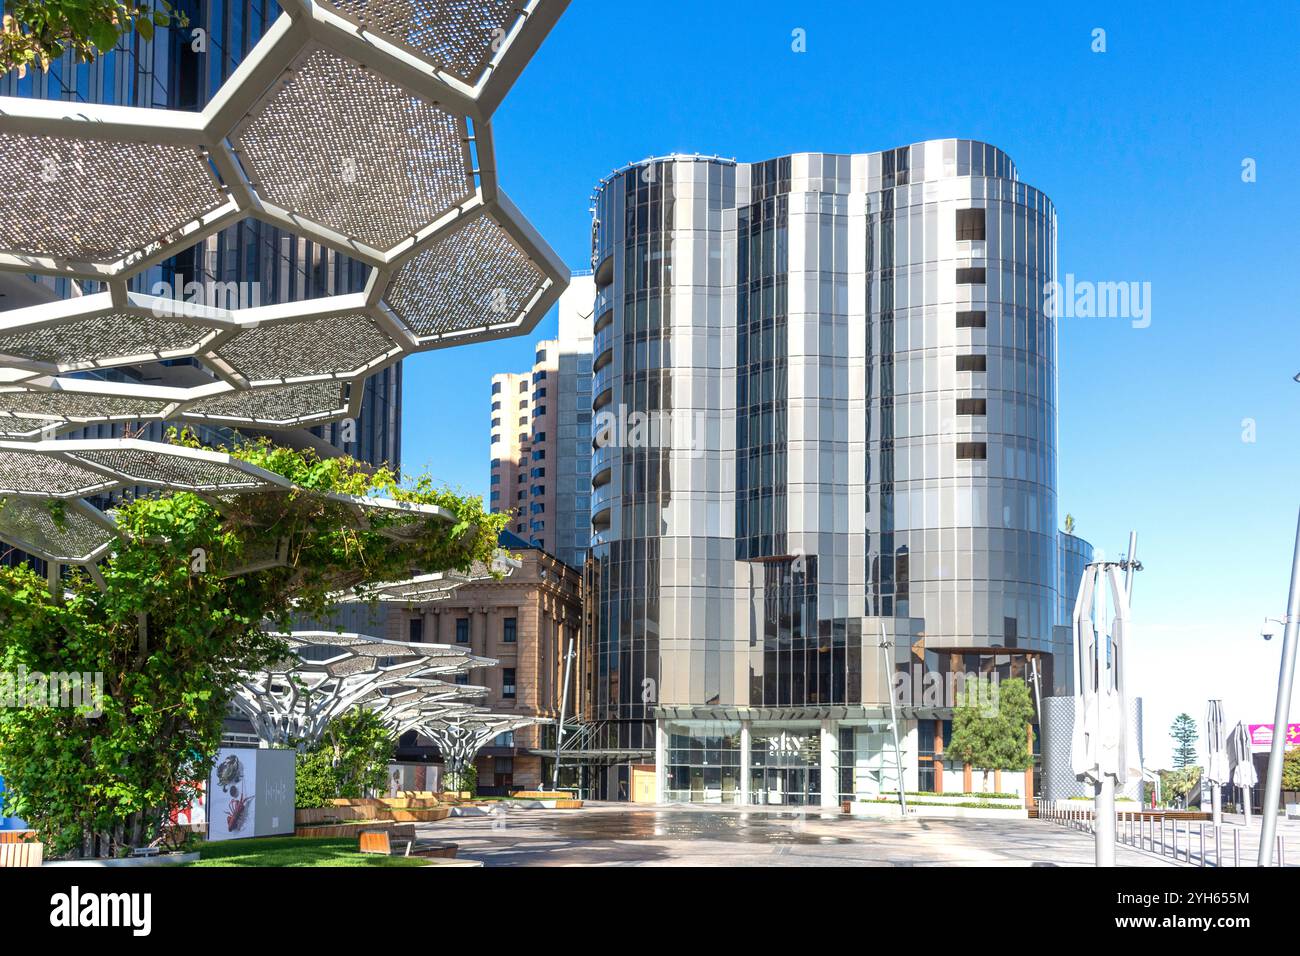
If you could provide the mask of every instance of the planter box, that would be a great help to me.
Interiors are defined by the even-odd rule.
[[[445,819],[452,814],[452,807],[433,807],[407,808],[391,808],[386,811],[385,817],[396,822],[427,822]]]

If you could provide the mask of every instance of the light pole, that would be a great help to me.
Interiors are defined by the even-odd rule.
[[[1274,717],[1273,736],[1263,798],[1263,815],[1257,864],[1262,867],[1272,865],[1274,840],[1279,801],[1281,797],[1281,778],[1290,706],[1291,691],[1295,670],[1297,631],[1300,626],[1300,517],[1298,517],[1290,587],[1285,623],[1278,689]]]

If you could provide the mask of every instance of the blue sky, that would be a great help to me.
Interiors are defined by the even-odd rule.
[[[986,140],[1008,151],[1024,179],[1051,195],[1059,214],[1059,272],[1087,280],[1151,282],[1151,325],[1140,329],[1123,319],[1063,318],[1060,337],[1060,508],[1076,516],[1077,531],[1112,556],[1124,551],[1130,527],[1140,532],[1132,676],[1146,700],[1148,764],[1168,761],[1168,724],[1183,709],[1202,719],[1207,696],[1222,696],[1230,721],[1271,722],[1280,642],[1258,638],[1263,617],[1284,615],[1300,485],[1296,420],[1300,407],[1300,307],[1294,285],[1300,216],[1300,7],[1288,2],[1227,9],[1211,4],[1180,4],[1178,16],[1109,3],[1086,13],[1046,11],[1041,3],[992,8],[928,3],[925,14],[858,3],[614,3],[575,0],[496,114],[495,127],[502,185],[573,269],[588,267],[590,227],[588,199],[596,180],[629,161],[679,150],[755,161],[798,151],[862,152],[947,136]],[[404,464],[473,493],[487,491],[489,375],[530,367],[533,341],[556,333],[553,313],[529,337],[418,356],[406,361]],[[1106,53],[1092,53],[1094,28],[1106,30]],[[1256,160],[1257,182],[1241,181],[1245,158]],[[795,29],[806,31],[807,52],[791,51]],[[1243,441],[1244,419],[1254,420],[1254,442]]]

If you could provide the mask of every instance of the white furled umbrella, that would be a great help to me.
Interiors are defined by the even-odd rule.
[[[1211,786],[1213,821],[1216,826],[1221,825],[1221,800],[1222,786],[1230,780],[1227,749],[1226,727],[1221,700],[1212,699],[1208,701],[1206,716],[1206,739],[1208,755],[1206,778]]]
[[[1244,722],[1239,722],[1228,737],[1227,746],[1229,757],[1231,783],[1242,790],[1245,821],[1249,825],[1251,810],[1251,790],[1258,782],[1258,775],[1254,765],[1250,735]]]
[[[1128,590],[1120,580],[1117,564],[1096,561],[1084,568],[1073,616],[1074,641],[1073,670],[1075,693],[1075,709],[1070,760],[1077,779],[1095,785],[1094,810],[1097,866],[1113,866],[1115,838],[1115,792],[1117,787],[1141,776],[1140,751],[1136,739],[1136,729],[1127,719],[1125,650],[1129,635],[1129,609]]]

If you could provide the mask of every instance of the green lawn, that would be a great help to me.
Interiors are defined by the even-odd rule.
[[[424,859],[360,854],[357,849],[358,841],[356,837],[301,838],[292,837],[269,837],[200,844],[199,850],[201,859],[189,866],[258,867],[347,867],[422,866],[428,864]]]

